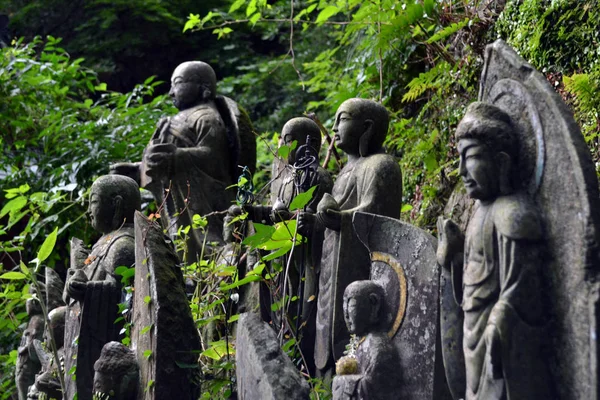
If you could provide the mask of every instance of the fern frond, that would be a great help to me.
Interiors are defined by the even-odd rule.
[[[428,44],[434,43],[444,39],[448,37],[462,29],[469,24],[471,18],[465,18],[464,20],[450,25],[440,30],[427,40]]]

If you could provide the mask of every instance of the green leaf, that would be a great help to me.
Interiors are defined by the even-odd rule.
[[[264,243],[270,240],[272,236],[276,229],[275,227],[258,223],[254,223],[254,227],[257,232],[253,235],[249,236],[244,239],[242,243],[249,246],[253,248],[257,248]]]
[[[18,280],[22,280],[26,278],[26,275],[20,272],[14,271],[10,271],[12,272],[7,272],[1,275],[0,274],[0,279]]]
[[[0,218],[4,217],[6,214],[19,212],[27,203],[27,198],[24,196],[19,196],[15,198],[6,203],[0,212]]]
[[[427,41],[428,44],[434,43],[446,38],[460,30],[469,24],[470,18],[467,18],[462,21],[452,24],[444,28],[437,32],[431,37]]]
[[[233,289],[251,282],[257,281],[261,280],[261,276],[257,275],[248,275],[242,279],[235,282],[229,285],[225,285],[220,287],[220,290],[224,292]]]
[[[183,32],[196,28],[197,26],[201,28],[202,24],[199,14],[189,14],[188,19],[185,24],[183,30]]]
[[[133,267],[120,266],[115,269],[115,274],[121,276],[121,283],[127,283],[131,277],[135,276],[135,268]]]
[[[317,186],[315,185],[310,188],[310,189],[303,193],[299,193],[299,194],[295,196],[290,205],[290,211],[295,211],[295,210],[304,208],[310,201]]]
[[[290,242],[290,243],[285,245],[277,250],[277,251],[273,252],[262,258],[263,261],[269,261],[281,257],[286,254],[290,251],[292,247],[292,243]]]
[[[228,12],[228,13],[232,13],[240,8],[245,2],[245,0],[236,0],[231,6]]]
[[[152,329],[153,325],[154,324],[150,324],[150,325],[144,327],[140,332],[141,335],[143,335],[147,333]],[[146,350],[149,351],[151,350]],[[145,356],[145,353],[144,354]]]
[[[101,83],[96,86],[93,88],[97,91],[107,91],[107,84],[105,83]]]
[[[413,208],[413,206],[409,204],[403,204],[401,208],[401,213],[403,213],[411,211]]]
[[[48,258],[52,252],[56,243],[58,231],[58,227],[56,227],[54,231],[47,236],[44,242],[40,248],[37,254],[38,265]]]
[[[143,352],[143,356],[147,359],[151,359],[149,358],[151,357],[153,353],[152,350],[146,350]]]
[[[21,270],[27,277],[30,273],[30,272],[26,265],[24,264],[22,260],[21,260],[19,265],[21,269]]]
[[[240,315],[238,314],[236,314],[232,316],[227,320],[227,323],[232,323],[238,321]]]
[[[341,10],[337,7],[332,5],[325,7],[319,14],[315,22],[318,24],[321,24],[325,22],[330,18],[339,12]]]
[[[227,344],[224,340],[222,340],[215,342],[211,343],[210,347],[200,354],[202,355],[218,361],[229,353],[231,355],[235,355],[235,350],[230,342],[228,347]]]
[[[287,159],[289,155],[297,146],[297,141],[293,141],[289,146],[287,145],[281,145],[278,149],[278,154],[281,158],[286,159]]]
[[[145,304],[150,304],[152,300],[153,299],[149,296],[145,296],[143,300]]]
[[[246,17],[250,17],[257,9],[257,0],[251,0],[246,9]]]

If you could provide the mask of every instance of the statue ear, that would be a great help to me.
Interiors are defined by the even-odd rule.
[[[367,119],[365,122],[365,132],[361,136],[359,140],[359,153],[361,157],[365,157],[369,155],[369,145],[371,141],[373,134],[373,120]]]
[[[209,88],[202,86],[200,86],[200,88],[202,99],[206,101],[207,100],[211,99],[213,96],[213,94]]]
[[[369,299],[371,306],[371,313],[369,317],[370,319],[371,324],[375,324],[378,323],[381,306],[381,301],[380,297],[376,294],[374,293],[370,293],[369,295]]]
[[[112,225],[113,229],[117,229],[119,227],[123,224],[124,213],[123,212],[123,200],[122,196],[118,195],[116,195],[113,200],[113,214]]]
[[[500,186],[500,191],[503,193],[507,193],[511,191],[512,171],[512,160],[510,156],[505,152],[498,152],[495,158],[498,165],[499,178]]]

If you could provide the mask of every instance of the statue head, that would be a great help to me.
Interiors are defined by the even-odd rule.
[[[104,175],[95,180],[91,188],[88,212],[90,216],[92,227],[98,231],[104,233],[108,233],[117,229],[125,223],[133,223],[134,211],[141,209],[141,198],[138,184],[131,178],[119,175]]]
[[[343,305],[345,321],[349,332],[356,335],[361,336],[378,329],[386,322],[386,311],[385,295],[383,287],[371,280],[354,281],[347,286],[344,292]]]
[[[64,335],[65,325],[67,306],[62,306],[55,308],[48,313],[49,327],[52,331],[55,341],[57,349],[63,347],[64,343]],[[44,334],[44,338],[45,342],[49,345],[51,341],[48,328],[46,329]]]
[[[336,113],[333,130],[335,134],[335,138],[336,146],[348,154],[358,156],[365,157],[369,155],[380,151],[386,136],[389,125],[389,114],[387,110],[383,105],[371,100],[356,98],[352,98],[347,100],[340,105]]]
[[[289,153],[288,161],[291,165],[294,162],[296,154],[296,149],[305,144],[308,136],[311,138],[311,145],[318,151],[321,145],[321,133],[318,125],[312,120],[306,117],[297,117],[289,120],[283,127],[281,133],[281,138],[284,145],[290,146],[295,140],[297,143],[296,148]]]
[[[475,102],[468,107],[465,115],[458,126],[455,135],[458,145],[458,150],[460,157],[459,171],[465,185],[468,195],[473,198],[485,201],[494,199],[501,195],[509,194],[513,190],[512,183],[518,160],[518,146],[515,127],[510,116],[498,107],[487,103]]]
[[[108,343],[102,348],[100,356],[94,365],[94,376],[93,393],[102,399],[102,395],[109,395],[110,399],[119,400],[135,400],[136,398],[139,376],[139,369],[134,352],[124,345],[118,342],[113,341]]]
[[[171,88],[169,93],[173,100],[174,104],[179,110],[183,110],[204,102],[215,98],[216,94],[216,75],[211,66],[206,63],[199,61],[189,61],[181,64],[176,68],[172,75],[171,82]]]

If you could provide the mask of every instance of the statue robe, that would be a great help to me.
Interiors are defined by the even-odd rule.
[[[355,234],[352,224],[352,216],[356,210],[396,218],[400,216],[402,189],[402,180],[400,168],[394,158],[381,152],[365,157],[361,157],[343,168],[333,186],[332,195],[338,204],[342,215],[340,231],[325,229],[320,270],[316,325],[315,362],[318,369],[324,371],[333,368],[333,362],[341,357],[349,340],[349,336],[343,315],[343,293],[348,284],[357,280],[369,279],[370,271],[370,256],[368,251]]]
[[[235,189],[225,189],[234,183],[231,173],[231,153],[226,126],[216,106],[211,103],[204,103],[180,112],[167,121],[168,126],[164,129],[159,129],[152,138],[151,144],[161,144],[172,143],[180,150],[174,158],[168,174],[164,175],[161,182],[157,182],[146,174],[147,169],[143,162],[141,168],[141,185],[151,190],[158,204],[162,203],[165,189],[170,189],[166,202],[166,220],[170,235],[175,237],[179,227],[191,225],[194,213],[203,216],[213,212],[227,210],[235,198]],[[192,229],[189,233],[187,261],[196,261],[202,249],[204,237],[200,231]],[[223,220],[221,216],[213,215],[208,218],[207,242],[223,242],[222,233]],[[172,122],[179,122],[184,128],[175,129]]]
[[[133,225],[127,224],[118,230],[102,236],[94,245],[85,265],[72,265],[68,272],[70,278],[75,270],[82,269],[88,279],[88,284],[84,299],[80,302],[69,298],[65,284],[64,299],[68,306],[65,324],[65,339],[64,343],[65,359],[65,382],[67,387],[66,399],[71,400],[77,392],[79,400],[91,400],[94,373],[93,366],[95,361],[99,358],[102,347],[107,343],[114,340],[119,340],[119,334],[122,324],[114,323],[118,316],[118,305],[121,301],[121,286],[114,274],[114,270],[120,266],[132,266],[135,262],[135,247]],[[74,382],[69,372],[74,365],[76,379]],[[72,248],[72,252],[81,250]]]
[[[543,316],[539,268],[541,264],[542,227],[540,219],[534,207],[525,196],[513,195],[496,199],[493,203],[485,204],[480,203],[469,223],[467,231],[462,277],[454,275],[453,279],[456,297],[464,310],[463,347],[465,358],[467,386],[466,400],[525,399],[551,399],[546,367],[539,352]],[[501,372],[494,377],[486,353],[495,332],[500,339],[499,354]]]

